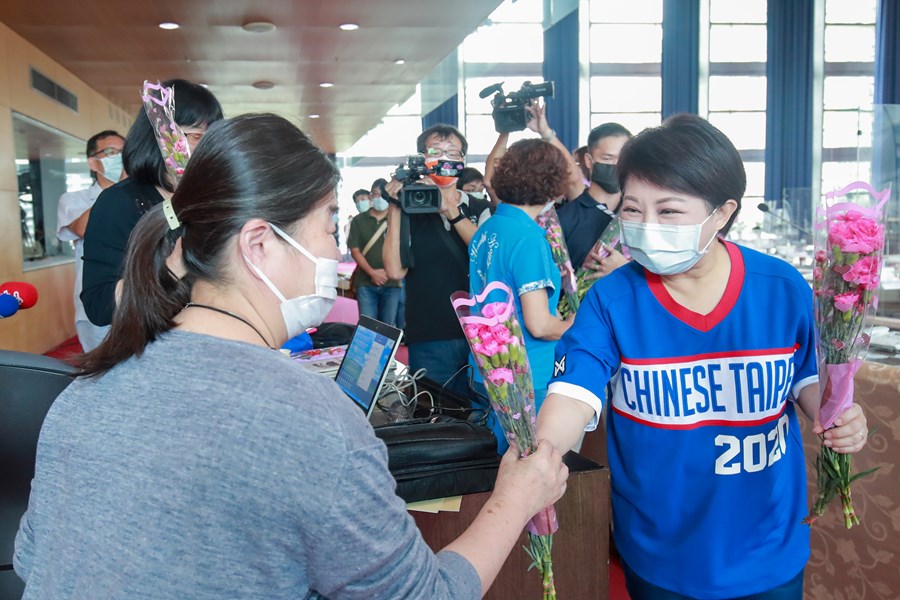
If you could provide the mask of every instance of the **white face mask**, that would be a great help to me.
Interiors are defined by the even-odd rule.
[[[620,220],[623,244],[627,246],[633,258],[650,272],[660,275],[670,275],[682,273],[693,267],[708,250],[716,235],[712,236],[703,249],[699,248],[702,232],[702,226],[716,213],[715,209],[702,223],[694,225],[670,225],[651,223],[642,223]]]
[[[486,196],[486,192],[485,191],[481,191],[479,192],[466,192],[468,195],[472,197],[480,200],[484,200]]]
[[[388,209],[389,205],[385,199],[381,197],[376,197],[371,200],[372,204],[372,208],[376,211],[380,212]]]
[[[316,294],[287,299],[265,274],[244,255],[245,260],[280,301],[281,311],[289,340],[311,327],[316,327],[324,321],[334,304],[337,294],[338,274],[337,276],[338,261],[315,256],[276,226],[270,224],[274,232],[290,244],[316,265],[315,276]]]
[[[368,211],[371,206],[370,200],[359,200],[356,204],[359,213],[363,213]]]
[[[119,181],[124,170],[122,157],[121,153],[114,156],[108,157],[104,157],[99,159],[104,169],[102,176],[110,182],[115,183]]]

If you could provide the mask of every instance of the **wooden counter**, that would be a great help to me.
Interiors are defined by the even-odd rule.
[[[609,600],[609,533],[610,511],[609,470],[590,462],[590,466],[572,466],[566,494],[556,505],[560,529],[554,537],[553,553],[556,588],[559,598],[585,600]],[[521,546],[527,544],[527,535],[523,532],[518,545],[514,548],[486,597],[490,600],[541,600],[542,590],[540,578],[535,570],[527,571],[531,561]],[[435,514],[411,512],[426,542],[437,552],[460,535],[473,520],[490,495],[489,493],[463,495],[460,513],[442,512]]]

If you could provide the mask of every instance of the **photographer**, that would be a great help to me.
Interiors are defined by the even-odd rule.
[[[467,247],[477,228],[490,215],[489,202],[470,197],[455,187],[457,177],[433,174],[422,178],[415,184],[436,185],[440,194],[439,208],[432,212],[404,212],[398,204],[404,184],[395,177],[384,187],[384,193],[392,199],[388,214],[388,228],[383,250],[385,271],[390,279],[406,279],[407,297],[405,317],[410,369],[415,371],[424,367],[428,378],[463,394],[467,393],[466,369],[469,349],[450,303],[450,295],[456,291],[469,289]],[[450,125],[436,125],[425,130],[417,139],[417,151],[425,157],[425,166],[431,169],[441,161],[463,162],[469,146],[461,132]]]

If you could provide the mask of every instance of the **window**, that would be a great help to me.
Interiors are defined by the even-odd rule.
[[[589,7],[588,39],[590,67],[590,116],[589,123],[591,128],[606,122],[618,122],[634,133],[660,124],[661,94],[662,15],[663,11],[663,0],[633,0],[625,3],[612,0],[591,0]]]
[[[747,176],[747,188],[742,203],[743,209],[730,234],[734,238],[748,240],[758,238],[758,233],[753,229],[761,223],[763,214],[754,207],[764,200],[765,177],[766,113],[767,91],[766,69],[767,51],[767,0],[746,0],[742,2],[727,0],[708,0],[708,12],[709,16],[707,42],[708,54],[700,59],[708,63],[708,77],[701,89],[706,89],[707,119],[729,137],[741,155]]]
[[[13,121],[16,171],[18,182],[18,202],[20,211],[20,229],[25,270],[55,265],[72,259],[74,252],[72,245],[56,238],[58,198],[64,193],[89,188],[92,182],[85,154],[85,142],[23,115],[13,112]]]
[[[823,107],[822,161],[821,188],[823,193],[841,187],[855,180],[869,180],[873,115],[876,0],[825,0]]]
[[[543,0],[505,0],[476,31],[469,35],[462,44],[462,73],[465,116],[461,127],[469,144],[467,164],[483,172],[484,161],[496,142],[498,135],[493,125],[491,99],[493,95],[483,98],[478,94],[492,84],[502,83],[504,93],[515,92],[526,80],[535,83],[543,81]],[[530,130],[510,133],[509,144],[534,135]]]

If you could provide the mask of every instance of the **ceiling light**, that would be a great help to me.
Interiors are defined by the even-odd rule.
[[[264,90],[272,89],[275,85],[272,81],[260,80],[262,81],[257,81],[252,84],[253,88]]]
[[[180,28],[179,24],[172,22],[163,22],[159,24],[159,27],[165,30],[174,30]]]
[[[399,58],[394,61],[395,66],[396,65],[404,65],[406,61],[404,59],[400,58]]]
[[[242,30],[252,33],[268,33],[273,31],[277,28],[273,23],[266,21],[254,21],[246,23],[242,26]]]
[[[310,114],[309,113],[308,118],[312,119],[316,119],[320,117],[320,115],[316,114]]]
[[[330,88],[334,86],[334,84],[330,82],[323,82],[319,84],[320,87],[325,88]]]
[[[346,31],[354,31],[358,29],[359,29],[359,25],[354,23],[346,23],[340,25],[340,29]]]

